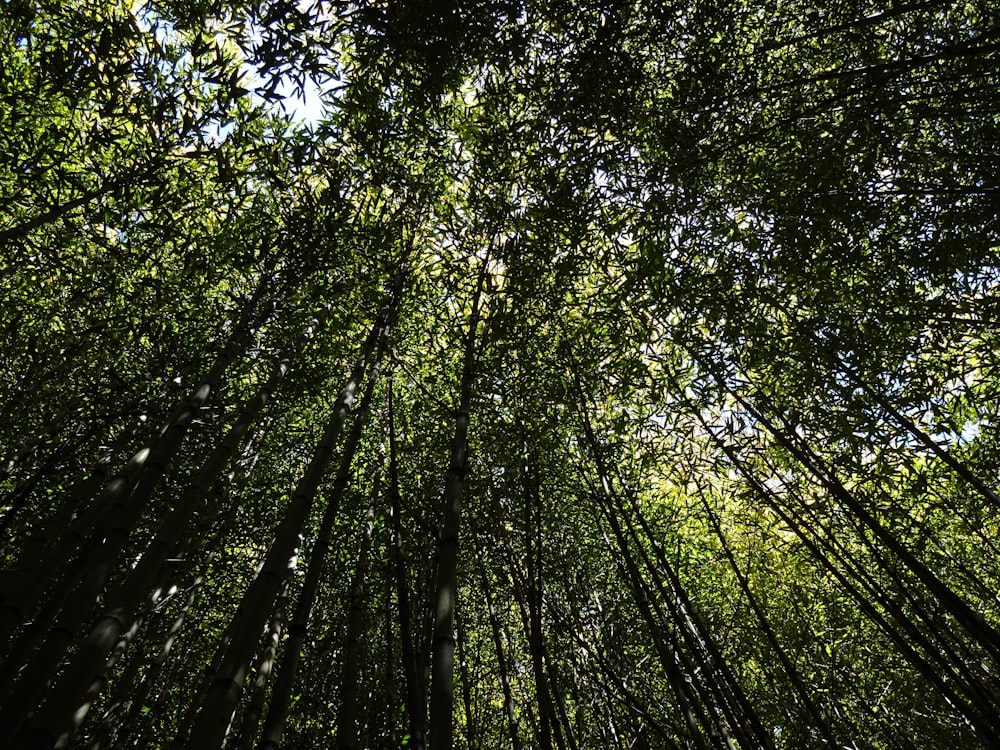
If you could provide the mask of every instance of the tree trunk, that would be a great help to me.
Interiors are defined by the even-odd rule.
[[[361,670],[365,583],[368,567],[368,559],[375,514],[375,505],[379,492],[380,472],[376,472],[373,482],[372,492],[354,576],[351,583],[348,626],[345,644],[340,709],[337,722],[336,747],[340,750],[356,750],[358,746],[359,722],[359,701]]]
[[[33,743],[39,747],[57,737],[72,736],[83,721],[87,711],[81,711],[81,700],[120,634],[131,625],[137,611],[169,557],[175,553],[198,507],[274,394],[297,351],[301,349],[328,312],[329,306],[306,329],[293,345],[281,355],[269,377],[256,394],[245,403],[237,420],[211,455],[165,519],[156,535],[118,589],[107,596],[107,604],[84,643],[75,655],[66,671],[49,691],[49,696],[33,718],[31,734]]]
[[[8,742],[18,731],[72,642],[79,627],[91,610],[120,551],[126,543],[128,533],[165,465],[177,450],[188,426],[237,354],[248,342],[250,320],[267,285],[263,277],[254,293],[244,306],[232,335],[207,376],[184,404],[178,407],[156,440],[134,456],[123,473],[114,478],[97,500],[95,509],[60,548],[55,560],[49,560],[45,571],[54,571],[56,560],[63,560],[72,553],[73,539],[86,532],[91,536],[83,542],[81,554],[50,595],[47,605],[22,632],[3,667],[2,682],[7,685],[24,661],[29,659],[0,714],[0,742]],[[0,608],[8,617],[0,621],[3,625],[16,627],[16,612],[24,612],[33,605],[44,585],[37,575],[32,578],[38,588],[33,591],[25,585]],[[55,742],[60,733],[53,726],[35,727],[19,734],[18,747],[39,748]],[[41,637],[44,626],[57,617],[56,623],[48,632],[40,648],[32,655],[32,646]],[[146,469],[147,458],[154,464],[138,488],[136,482]],[[99,512],[102,507],[108,507],[101,522]]]
[[[451,447],[451,456],[445,484],[443,518],[438,547],[438,568],[435,591],[430,700],[429,740],[430,750],[453,750],[453,681],[455,645],[454,626],[458,591],[457,576],[459,533],[461,518],[461,502],[466,469],[469,415],[477,350],[477,332],[480,316],[481,295],[487,270],[487,261],[483,260],[473,299],[468,331],[465,337],[465,347],[458,408],[455,412],[455,429]]]
[[[657,605],[648,595],[647,586],[631,553],[617,515],[617,509],[612,501],[612,492],[609,475],[604,466],[604,461],[584,407],[582,389],[577,382],[577,389],[580,399],[580,414],[586,437],[586,443],[590,446],[601,486],[592,489],[615,536],[615,544],[607,540],[619,568],[623,573],[633,598],[645,622],[657,652],[664,674],[678,701],[678,706],[688,730],[690,739],[699,750],[708,750],[699,723],[718,747],[720,742],[715,729],[716,724],[710,707],[706,710],[696,699],[689,688],[687,680],[678,667],[678,656],[675,644],[666,642],[661,633],[663,628]]]
[[[260,571],[246,593],[234,618],[232,637],[194,726],[189,744],[192,750],[217,750],[222,747],[237,703],[242,693],[249,660],[277,594],[287,575],[299,543],[302,529],[308,518],[316,491],[325,473],[344,422],[355,399],[355,393],[378,350],[388,324],[398,308],[404,277],[401,269],[387,301],[366,339],[346,385],[335,403],[322,439],[310,463],[295,490]]]
[[[522,457],[521,478],[524,500],[527,571],[526,591],[529,615],[528,640],[539,715],[539,736],[540,750],[552,750],[552,740],[555,733],[556,746],[561,750],[566,748],[545,672],[545,661],[546,655],[542,622],[543,582],[543,555],[541,531],[541,497],[535,480],[531,451],[526,438],[522,437]]]
[[[952,688],[952,681],[942,677],[938,668],[928,662],[915,645],[931,656],[939,655],[939,650],[928,642],[905,614],[882,597],[877,586],[871,585],[862,590],[865,585],[862,579],[857,583],[835,564],[839,554],[828,544],[815,541],[800,522],[797,511],[788,512],[784,505],[741,459],[734,449],[719,438],[703,418],[698,417],[714,442],[733,463],[735,467],[767,505],[796,535],[809,550],[812,555],[837,581],[878,628],[888,636],[915,670],[964,716],[981,736],[990,737],[1000,732],[1000,728],[989,700],[983,701],[978,690],[967,688],[957,674],[953,679],[963,694]],[[879,610],[875,603],[881,604],[895,622],[895,627]],[[860,579],[862,572],[846,565],[850,574]],[[947,671],[952,665],[943,664]],[[842,564],[847,562],[840,556]]]
[[[132,457],[121,472],[112,478],[87,511],[77,518],[52,551],[38,564],[30,560],[23,568],[32,572],[21,577],[18,588],[7,597],[0,608],[0,641],[6,641],[25,619],[52,581],[59,580],[46,605],[32,618],[31,626],[22,633],[12,657],[26,658],[46,626],[57,617],[76,584],[90,570],[99,592],[105,575],[100,571],[125,543],[131,527],[144,507],[152,489],[179,448],[189,426],[240,351],[248,345],[252,333],[251,326],[261,300],[270,285],[270,275],[263,275],[253,293],[242,307],[227,342],[205,377],[182,404],[178,406],[155,438]],[[91,604],[85,588],[69,617],[82,619],[90,612]],[[7,684],[11,670],[15,671],[24,662],[7,660],[0,672],[0,685]],[[59,579],[60,570],[76,553],[77,558]]]
[[[482,589],[484,594],[491,627],[491,633],[496,654],[499,674],[504,696],[504,709],[507,720],[513,750],[521,750],[521,744],[515,704],[510,679],[510,666],[507,659],[500,621],[495,608],[490,582],[486,579],[486,566],[481,553],[477,549],[477,559]]]
[[[382,351],[387,341],[383,336],[363,397],[355,413],[352,428],[343,449],[339,471],[329,495],[315,543],[309,558],[305,579],[299,593],[280,665],[278,669],[258,750],[277,750],[291,704],[302,651],[308,632],[309,619],[316,600],[323,571],[333,535],[334,528],[351,475],[351,468],[356,456],[363,430],[370,413]]]
[[[288,595],[288,581],[286,583],[274,609],[269,632],[256,667],[256,676],[250,696],[249,702],[243,716],[237,750],[252,750],[265,703],[265,698],[281,637],[285,612],[285,601]]]
[[[424,699],[422,695],[418,660],[413,640],[413,621],[410,604],[410,590],[406,569],[401,513],[401,501],[398,470],[393,393],[393,381],[390,377],[388,396],[389,440],[389,463],[390,483],[389,490],[393,567],[397,601],[405,690],[405,711],[410,734],[409,747],[413,750],[424,750]]]

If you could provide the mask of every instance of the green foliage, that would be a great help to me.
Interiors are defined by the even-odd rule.
[[[477,285],[483,270],[461,520],[453,721],[462,747],[891,748],[992,747],[1000,727],[998,375],[998,32],[994,2],[956,4],[555,2],[70,2],[8,2],[0,13],[0,520],[0,632],[7,636],[0,679],[0,744],[72,747],[181,747],[199,712],[236,614],[274,540],[338,397],[405,258],[403,291],[309,621],[283,739],[288,747],[326,747],[339,735],[349,654],[360,654],[358,747],[419,747],[425,724],[442,502]],[[201,489],[183,530],[132,617],[88,697],[65,698],[57,687],[70,668],[40,666],[50,645],[69,632],[68,665],[88,654],[83,644],[193,483]],[[173,415],[230,349],[233,353],[147,497],[129,486],[120,502],[101,490],[126,476],[129,457],[164,440]],[[336,471],[322,480],[279,606],[292,617]],[[283,360],[288,365],[221,470],[199,479],[199,470]],[[405,562],[396,578],[387,463],[391,380]],[[325,114],[307,126],[279,112],[282,90],[321,88]],[[97,571],[115,533],[123,538],[77,624],[62,603]],[[250,747],[259,739],[254,700],[249,676],[228,743]],[[364,587],[356,579],[371,493],[377,497]],[[404,675],[404,641],[416,646],[417,718]],[[360,649],[346,645],[352,604],[363,612]]]

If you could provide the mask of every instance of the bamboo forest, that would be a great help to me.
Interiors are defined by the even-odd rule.
[[[4,0],[0,13],[0,748],[14,750],[389,750],[935,750],[1000,748],[1000,3],[980,0]]]

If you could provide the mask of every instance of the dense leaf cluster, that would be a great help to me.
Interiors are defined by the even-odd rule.
[[[0,12],[0,519],[0,746],[16,748],[559,748],[989,748],[1000,734],[1000,544],[998,166],[1000,107],[1000,9],[990,2],[561,2],[456,0],[370,1],[57,0],[7,3]],[[287,90],[320,91],[325,113],[307,124],[281,112]]]

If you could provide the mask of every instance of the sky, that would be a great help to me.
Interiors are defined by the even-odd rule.
[[[307,77],[303,91],[296,94],[294,82],[285,77],[279,85],[275,92],[283,98],[271,106],[278,106],[296,122],[309,126],[314,125],[322,119],[323,111],[323,103],[321,97],[321,90],[312,80]],[[261,103],[265,100],[257,98]]]
[[[293,121],[307,126],[314,125],[322,119],[323,109],[321,90],[312,80],[307,77],[302,91],[297,91],[294,81],[286,75],[274,92],[283,98],[275,102],[268,102],[252,93],[256,103],[271,107],[276,107],[292,117]],[[155,34],[162,44],[173,31],[173,23],[156,13],[155,9],[140,0],[133,3],[132,12],[138,26],[144,31]],[[251,66],[245,63],[239,84],[253,92],[262,82],[258,72]]]

